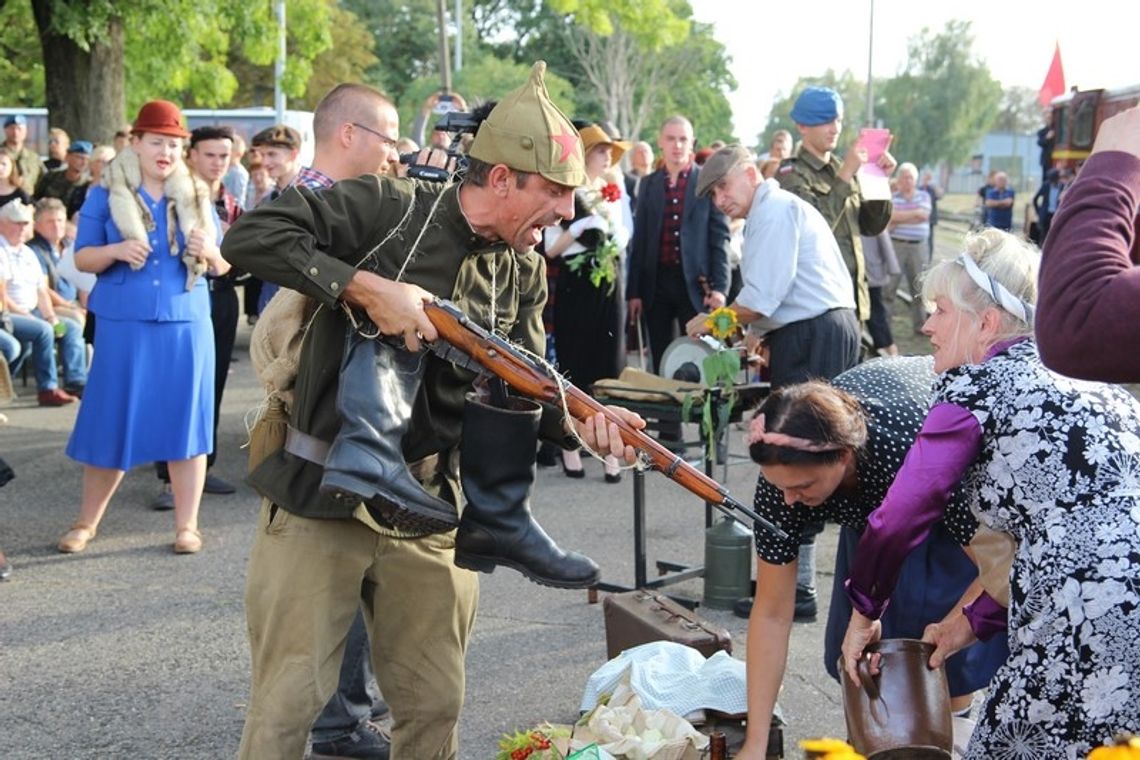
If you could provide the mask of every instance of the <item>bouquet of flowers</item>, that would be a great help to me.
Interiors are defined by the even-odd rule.
[[[503,735],[499,742],[499,751],[494,760],[564,760],[565,754],[558,747],[566,748],[571,734],[571,728],[567,726],[555,726],[549,723],[544,723],[528,731],[519,731]]]
[[[584,194],[586,205],[593,211],[594,215],[603,220],[603,225],[592,227],[601,231],[603,239],[593,250],[586,251],[566,260],[569,271],[576,272],[586,268],[592,285],[599,288],[606,286],[611,293],[615,286],[621,251],[612,234],[613,222],[611,214],[615,212],[611,205],[621,198],[621,189],[612,181],[599,188],[586,190]]]

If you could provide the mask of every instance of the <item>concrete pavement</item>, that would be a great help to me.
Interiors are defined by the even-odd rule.
[[[12,582],[0,584],[0,758],[226,758],[236,753],[247,695],[249,664],[244,624],[243,583],[259,497],[244,483],[233,497],[205,496],[200,518],[206,547],[198,556],[173,555],[173,516],[147,508],[159,485],[149,465],[128,473],[90,549],[78,556],[59,555],[54,545],[76,516],[82,469],[62,453],[77,409],[39,409],[33,391],[15,380],[21,398],[3,410],[11,422],[0,430],[0,453],[14,468],[18,477],[0,492],[0,544],[15,566]],[[532,584],[513,572],[501,569],[482,577],[480,611],[468,657],[468,690],[461,726],[461,759],[493,759],[501,733],[545,721],[572,722],[588,675],[606,661],[602,605],[587,605],[585,592],[552,590]],[[541,470],[533,507],[544,526],[562,545],[584,551],[601,564],[605,581],[627,585],[633,581],[632,477],[615,486],[603,483],[600,463],[588,459],[586,480],[568,480],[558,468]],[[799,738],[845,734],[838,688],[822,670],[823,617],[819,623],[795,626],[783,696],[790,757]],[[655,473],[647,475],[649,559],[697,563],[703,558],[703,508],[695,498]],[[247,354],[248,331],[243,324],[223,408],[217,474],[237,484],[244,475],[244,416],[260,399]],[[731,630],[737,657],[745,657],[745,620],[702,607],[699,614]],[[736,497],[750,502],[757,468],[744,462],[730,468],[728,485]],[[836,532],[829,528],[821,543],[821,610],[827,607]],[[700,598],[701,580],[671,586],[669,592]],[[739,432],[732,442],[739,453]]]

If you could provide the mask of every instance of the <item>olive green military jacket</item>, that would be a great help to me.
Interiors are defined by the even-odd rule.
[[[870,301],[864,257],[860,235],[875,236],[887,228],[892,211],[892,201],[863,201],[857,180],[847,183],[837,176],[842,162],[833,152],[829,162],[825,163],[809,151],[800,149],[794,157],[787,159],[781,164],[776,177],[781,186],[814,206],[829,223],[854,283],[858,316],[860,321],[867,321],[870,316]]]
[[[358,266],[395,280],[415,239],[427,227],[401,279],[454,302],[477,323],[489,330],[493,306],[495,331],[541,356],[545,342],[541,314],[546,298],[545,261],[533,251],[518,255],[502,242],[493,243],[474,235],[459,209],[458,187],[368,175],[319,190],[292,187],[275,200],[241,216],[224,238],[221,254],[236,267],[314,298],[320,306],[303,340],[290,423],[296,429],[330,443],[341,426],[336,407],[341,361],[350,324],[338,300]],[[459,442],[464,399],[475,374],[425,353],[428,364],[403,449],[409,463],[436,453],[448,453]],[[264,496],[289,511],[311,517],[346,518],[354,511],[319,493],[323,467],[280,450],[266,459],[251,475],[248,481]],[[438,197],[439,203],[429,224],[427,218]],[[451,501],[456,494],[438,493]]]

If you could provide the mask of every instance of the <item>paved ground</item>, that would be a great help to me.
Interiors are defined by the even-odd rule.
[[[0,452],[15,468],[18,478],[0,491],[0,543],[16,568],[12,582],[0,584],[0,758],[225,758],[235,754],[249,681],[242,598],[244,575],[259,498],[244,484],[233,497],[205,497],[201,521],[207,548],[196,557],[172,554],[173,517],[146,507],[158,485],[149,467],[129,472],[89,550],[75,557],[57,554],[54,545],[76,516],[81,470],[62,453],[77,410],[37,408],[32,390],[15,383],[22,397],[4,410],[11,422],[0,430]],[[556,591],[533,585],[511,571],[482,576],[480,612],[468,658],[468,694],[462,720],[461,759],[492,759],[499,734],[542,721],[573,721],[587,676],[606,660],[601,604],[587,605],[585,592]],[[620,485],[604,484],[599,463],[588,461],[586,480],[567,480],[559,470],[542,470],[533,507],[544,525],[564,546],[582,549],[599,561],[606,581],[628,585],[633,580],[632,489],[628,475]],[[796,626],[782,702],[790,725],[788,739],[844,732],[838,688],[821,669],[822,623]],[[695,498],[653,473],[647,478],[649,559],[698,563],[703,557],[703,509]],[[246,351],[248,334],[244,326],[224,405],[218,473],[236,483],[244,475],[243,416],[259,399]],[[745,620],[702,607],[701,613],[732,631],[738,657],[745,657]],[[744,462],[730,468],[729,485],[734,494],[749,501],[756,468]],[[672,592],[700,598],[700,580],[671,587]],[[824,558],[834,551],[834,532],[824,536]]]

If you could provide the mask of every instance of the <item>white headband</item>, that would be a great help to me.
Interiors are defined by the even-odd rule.
[[[961,264],[974,283],[984,292],[991,297],[998,306],[1019,319],[1031,327],[1034,323],[1034,307],[1014,295],[1005,287],[993,277],[982,270],[968,254],[962,253],[957,261]]]

